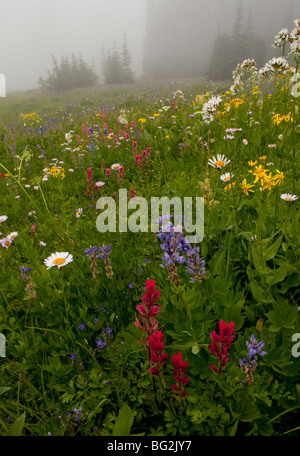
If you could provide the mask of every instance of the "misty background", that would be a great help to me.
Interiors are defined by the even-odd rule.
[[[0,72],[6,76],[7,92],[19,90],[38,89],[38,78],[47,78],[47,72],[53,68],[53,55],[59,65],[62,56],[80,58],[90,66],[101,82],[105,82],[105,63],[109,58],[124,57],[124,42],[126,42],[127,64],[136,78],[152,79],[182,77],[198,77],[207,76],[216,80],[227,79],[234,67],[236,58],[238,63],[242,58],[256,58],[258,66],[279,53],[272,46],[275,35],[284,27],[293,28],[293,20],[300,16],[299,0],[194,0],[87,0],[83,2],[78,0],[0,0]]]

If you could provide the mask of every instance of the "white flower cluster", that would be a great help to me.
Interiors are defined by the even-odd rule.
[[[211,98],[204,104],[201,112],[204,122],[208,124],[212,122],[213,121],[218,110],[219,105],[221,104],[222,100],[221,96],[217,95],[219,96],[214,96]]]
[[[119,123],[123,125],[127,125],[128,123],[128,121],[126,117],[126,112],[123,108],[121,111],[120,109],[120,114],[118,118]]]
[[[244,83],[245,79],[244,77],[244,73],[248,72],[250,76],[249,76],[252,83],[255,83],[257,78],[258,73],[255,60],[251,59],[246,59],[240,64],[238,64],[236,70],[233,71],[233,83],[230,89],[230,91],[234,94],[235,94],[240,90],[243,88]]]
[[[300,54],[300,19],[295,19],[294,23],[296,27],[289,33],[287,28],[283,28],[278,34],[275,38],[274,42],[273,47],[278,48],[284,48],[288,42],[289,44],[290,42],[290,55],[293,54]]]
[[[173,98],[175,98],[184,99],[184,95],[182,91],[180,90],[178,90],[173,93]]]
[[[300,40],[300,20],[298,19],[297,18],[294,22],[296,26],[296,28],[294,28],[290,34],[289,39],[290,43],[293,44],[295,42]]]
[[[286,75],[289,68],[289,65],[287,61],[284,57],[279,57],[277,58],[273,58],[266,63],[263,68],[262,67],[259,71],[260,76],[262,76],[268,78],[273,78],[274,76],[281,75]]]
[[[279,33],[275,36],[275,40],[273,46],[275,48],[281,48],[288,43],[289,39],[289,33],[287,28],[283,28],[283,29],[279,31]]]

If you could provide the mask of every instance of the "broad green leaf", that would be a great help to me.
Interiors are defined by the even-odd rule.
[[[7,434],[9,436],[21,436],[25,421],[26,413],[24,412],[21,416],[17,418],[10,429]]]
[[[134,415],[134,414],[130,408],[125,402],[120,410],[118,417],[114,427],[113,434],[111,435],[118,436],[129,436],[130,434],[130,430],[133,423]]]

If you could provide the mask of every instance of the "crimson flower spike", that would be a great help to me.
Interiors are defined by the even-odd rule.
[[[174,373],[174,379],[176,380],[176,384],[171,386],[173,393],[178,394],[181,398],[185,397],[188,393],[188,392],[184,390],[189,380],[188,376],[184,377],[183,376],[188,366],[188,362],[182,360],[182,355],[180,350],[177,355],[173,355],[171,358],[171,361],[173,365]]]
[[[163,338],[164,334],[159,330],[153,334],[149,337],[150,353],[150,366],[149,371],[154,375],[159,376],[162,372],[163,367],[165,365],[168,354],[163,352],[165,344],[164,345]]]
[[[136,308],[140,315],[140,322],[136,316],[134,324],[142,331],[146,334],[146,342],[139,338],[139,339],[143,346],[147,349],[149,349],[149,337],[153,334],[157,332],[158,328],[158,322],[156,318],[160,308],[155,305],[156,302],[161,293],[159,290],[155,290],[155,281],[151,280],[146,281],[146,293],[141,299],[143,302],[143,304],[139,304]]]
[[[218,335],[214,330],[210,335],[212,342],[208,348],[213,355],[219,359],[219,367],[213,366],[215,365],[210,365],[210,368],[218,374],[220,374],[222,370],[229,361],[229,349],[233,341],[235,334],[233,334],[235,323],[231,321],[228,325],[225,321],[221,320],[219,323],[219,330],[220,334]]]

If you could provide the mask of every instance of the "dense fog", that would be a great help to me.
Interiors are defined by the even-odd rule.
[[[218,80],[227,79],[234,60],[233,56],[227,57],[229,50],[237,58],[256,58],[260,64],[279,52],[272,48],[273,38],[282,27],[292,28],[294,19],[300,16],[299,0],[247,0],[87,0],[83,2],[78,0],[0,0],[0,72],[6,76],[7,92],[18,90],[37,89],[39,77],[46,78],[56,59],[56,65],[60,66],[62,55],[69,59],[81,59],[92,68],[100,83],[109,82],[111,77],[109,73],[105,74],[105,59],[119,57],[124,60],[134,77],[124,82],[131,82],[140,78],[149,79],[208,76]],[[236,45],[229,44],[237,40],[239,33],[244,33],[243,38],[248,43],[247,48],[236,49]],[[229,61],[227,73],[222,74],[217,67]]]

